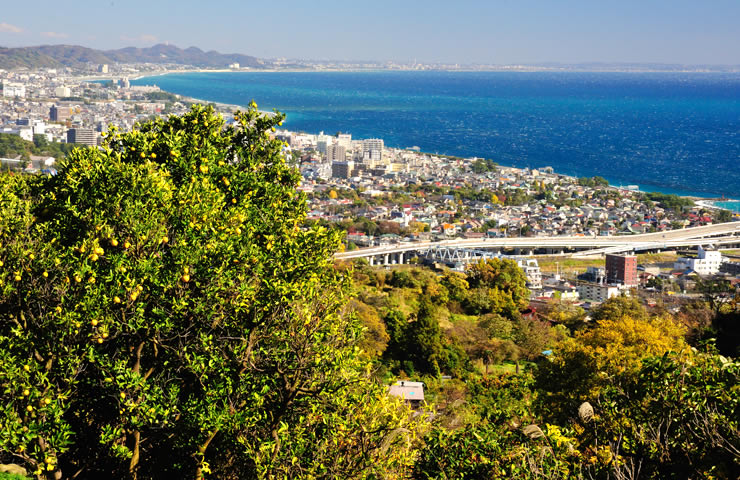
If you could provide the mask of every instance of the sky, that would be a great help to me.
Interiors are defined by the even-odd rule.
[[[77,0],[66,2],[38,0],[31,3],[6,1],[0,11],[0,46],[7,47],[52,44],[70,44],[102,49],[114,49],[130,46],[144,47],[166,42],[184,48],[192,46],[224,53],[241,53],[266,58],[437,62],[467,64],[515,64],[603,62],[704,64],[740,64],[740,0],[376,0],[369,2],[354,0],[286,0],[271,2],[248,0],[221,0],[214,2],[199,0]]]

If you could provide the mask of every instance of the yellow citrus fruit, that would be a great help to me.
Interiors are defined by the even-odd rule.
[[[118,304],[121,303],[121,300],[118,296],[114,296],[113,301]]]
[[[114,247],[118,246],[119,242],[115,239],[112,239],[110,243]]]

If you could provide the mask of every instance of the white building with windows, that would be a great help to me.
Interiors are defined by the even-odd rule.
[[[70,88],[65,86],[55,87],[55,96],[61,98],[69,97],[73,94]]]
[[[26,89],[25,85],[21,84],[4,81],[3,84],[3,97],[8,97],[15,98],[13,97],[25,98],[26,94]]]
[[[623,293],[628,294],[629,290],[622,288],[622,286],[588,282],[577,285],[577,289],[580,300],[596,302],[603,302],[611,298],[619,296]]]
[[[542,277],[540,268],[536,259],[518,259],[517,262],[518,266],[523,270],[526,278],[528,288],[537,290],[542,289]]]
[[[699,245],[696,259],[684,257],[680,258],[674,264],[674,269],[679,270],[692,270],[700,275],[710,275],[719,273],[722,262],[722,257],[721,252],[711,249],[706,250]]]
[[[345,148],[345,150],[350,150],[352,147],[352,135],[350,134],[341,134],[341,133],[337,135],[336,140],[336,144],[341,146]]]

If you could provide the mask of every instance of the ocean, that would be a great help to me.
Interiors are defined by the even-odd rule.
[[[641,73],[376,71],[372,72],[241,72],[172,74],[135,80],[134,85],[155,84],[167,91],[213,102],[247,105],[253,98],[262,110],[278,110],[287,114],[284,128],[311,133],[351,133],[354,138],[383,138],[387,146],[405,148],[416,146],[426,152],[467,157],[487,157],[503,165],[519,167],[553,167],[556,172],[576,176],[603,176],[613,185],[638,185],[641,190],[707,197],[740,198],[740,74],[708,73]]]

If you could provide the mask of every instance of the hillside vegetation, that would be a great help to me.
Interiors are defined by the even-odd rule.
[[[75,45],[47,45],[30,47],[8,48],[0,48],[0,68],[9,69],[22,67],[31,68],[51,68],[70,67],[77,68],[84,67],[90,64],[137,63],[172,64],[190,65],[203,67],[224,68],[233,63],[238,63],[242,66],[259,68],[263,64],[256,58],[251,56],[239,54],[224,54],[214,51],[205,52],[195,47],[182,49],[172,45],[159,44],[148,48],[129,47],[116,50],[103,51]]]

